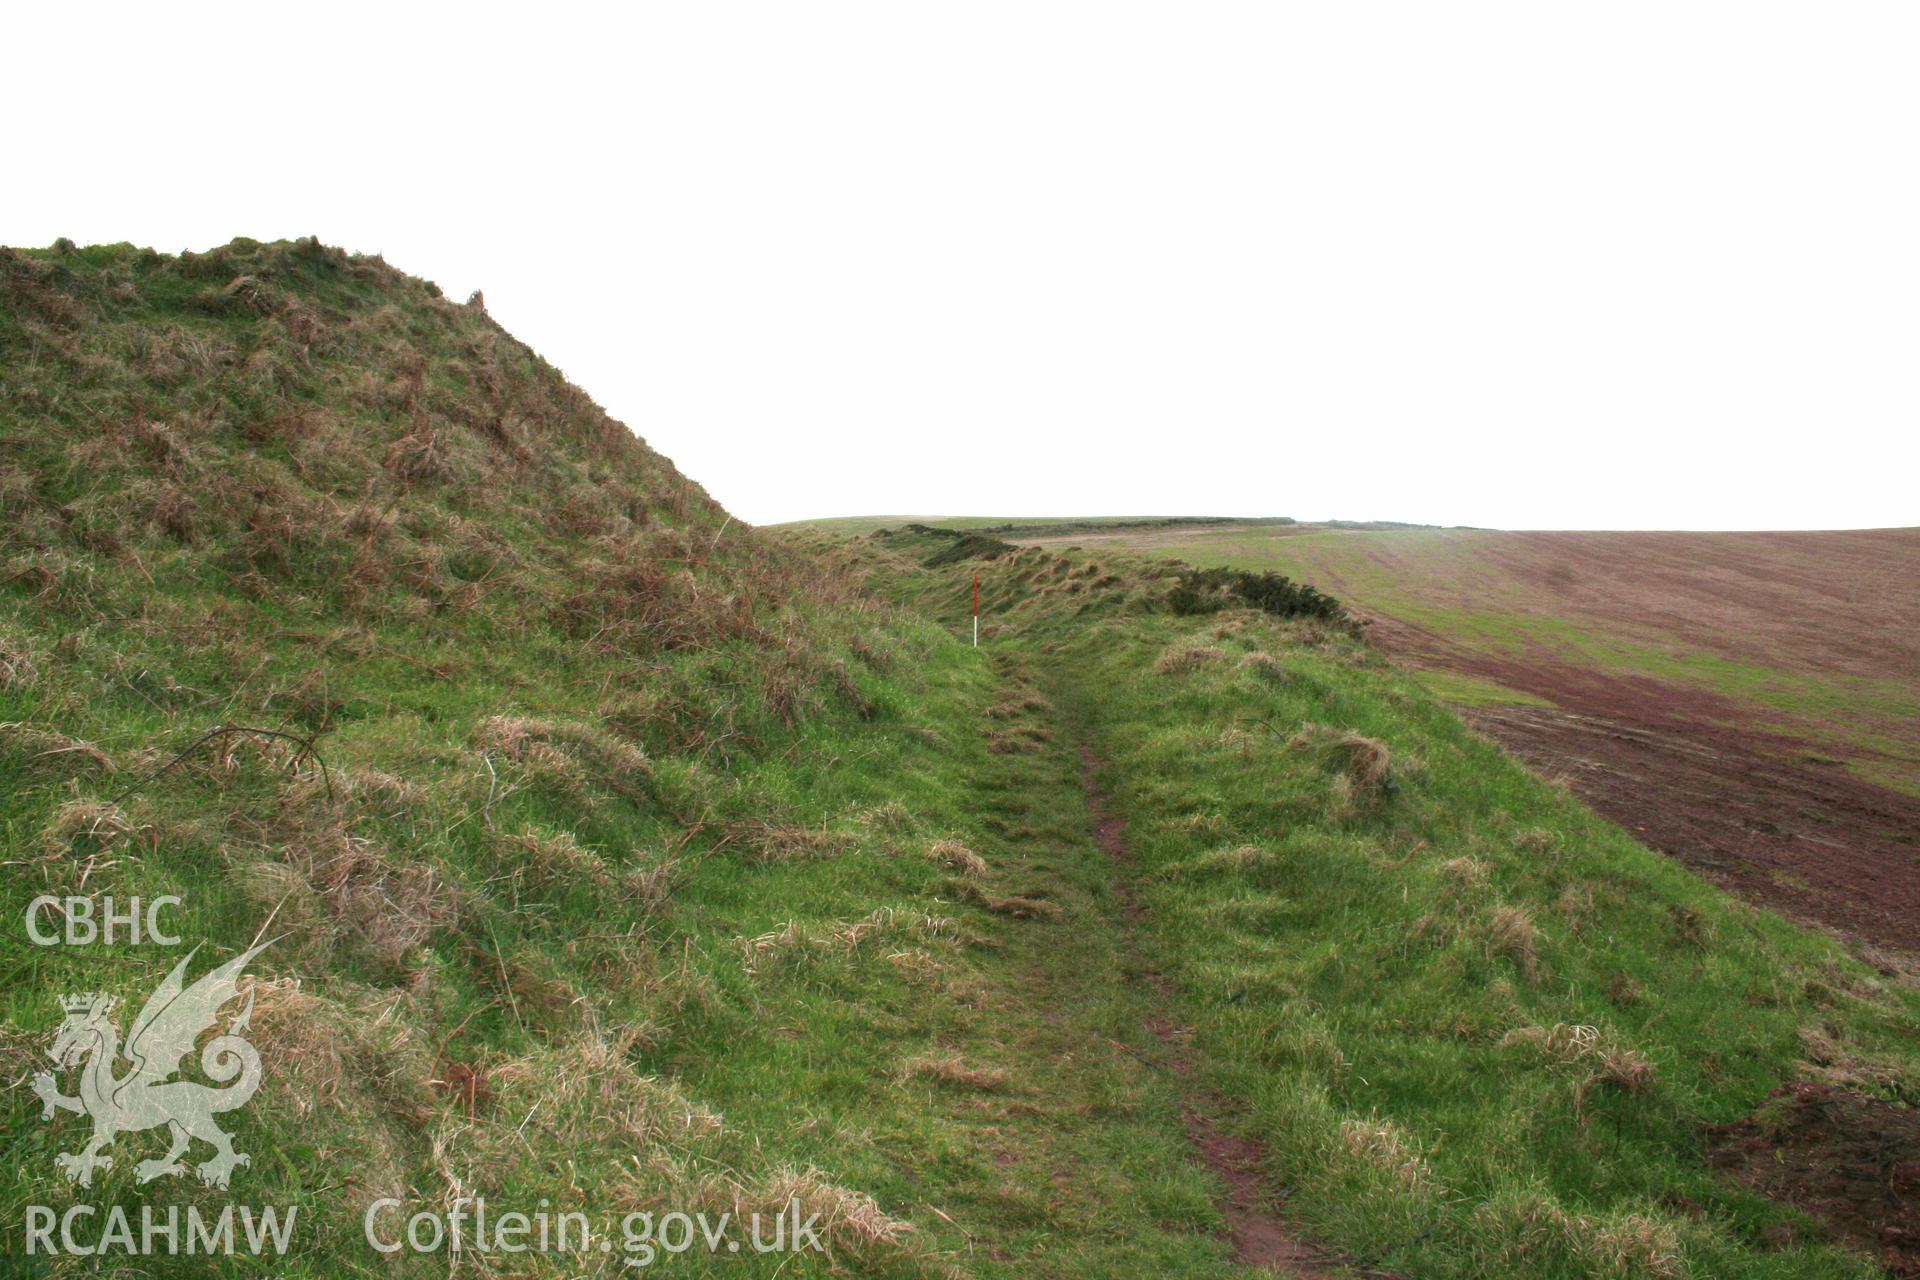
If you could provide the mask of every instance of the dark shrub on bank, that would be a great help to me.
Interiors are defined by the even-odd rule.
[[[1226,568],[1184,569],[1167,599],[1171,611],[1179,615],[1196,615],[1216,612],[1224,608],[1249,606],[1280,617],[1310,617],[1342,622],[1347,621],[1346,611],[1339,601],[1310,586],[1270,571],[1258,573]]]

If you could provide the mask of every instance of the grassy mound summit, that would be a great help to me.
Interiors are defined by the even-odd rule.
[[[210,580],[255,596],[295,593],[385,616],[471,610],[486,596],[544,598],[589,566],[610,579],[600,600],[543,600],[586,625],[620,593],[649,596],[651,607],[626,606],[627,633],[672,643],[671,619],[696,602],[692,582],[620,581],[638,566],[696,559],[725,517],[715,502],[488,317],[478,297],[461,306],[382,263],[310,243],[261,245],[246,242],[174,259],[124,246],[0,257],[0,349],[7,357],[8,450],[0,482],[10,574],[31,576],[42,593],[60,597],[110,564],[138,569],[154,559],[207,565]]]
[[[383,264],[317,245],[240,243],[176,259],[124,246],[0,252],[0,879],[10,924],[0,931],[0,1120],[11,1174],[0,1191],[0,1272],[53,1276],[579,1276],[668,1261],[680,1275],[1244,1276],[1259,1268],[1420,1276],[1864,1276],[1913,1262],[1916,1155],[1898,1145],[1919,1095],[1912,979],[1711,889],[1498,752],[1358,637],[1339,602],[1273,573],[1197,573],[1151,557],[1028,548],[921,527],[865,538],[747,529],[485,314]],[[221,1121],[249,1162],[222,1167],[199,1141],[169,1170],[163,1130],[126,1131],[78,1178],[90,1118],[43,1107],[34,1079],[82,992],[121,1033],[192,946],[195,978],[266,942],[218,1023],[258,1049],[260,1091]],[[106,1214],[234,1207],[298,1210],[283,1257],[132,1255],[101,1238]],[[166,942],[38,946],[85,908],[167,898]],[[489,1214],[576,1215],[572,1247],[510,1253],[475,1242],[474,1201]],[[376,1248],[418,1215],[467,1214],[468,1247]],[[32,1214],[85,1206],[79,1244],[26,1253]],[[734,1219],[681,1258],[652,1225],[674,1211]],[[782,1209],[817,1231],[820,1250],[758,1252]],[[987,618],[977,650],[963,629],[976,575]]]

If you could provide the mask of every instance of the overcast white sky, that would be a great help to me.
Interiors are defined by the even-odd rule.
[[[490,15],[472,6],[18,6],[7,16],[0,244],[131,240],[167,251],[306,234],[385,257],[461,298],[482,287],[493,314],[748,521],[878,512],[1294,514],[1521,527],[1798,528],[1920,524],[1920,9],[1908,3],[1115,3],[794,3],[609,6],[540,3]]]

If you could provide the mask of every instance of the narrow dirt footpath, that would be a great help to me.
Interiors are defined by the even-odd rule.
[[[1217,1122],[1230,1108],[1199,1085],[1188,1029],[1169,1019],[1173,983],[1152,972],[1142,941],[1143,916],[1130,880],[1124,824],[1109,813],[1096,785],[1096,762],[1071,739],[1054,706],[1038,693],[1016,657],[996,655],[1000,701],[989,710],[988,765],[972,782],[994,839],[985,870],[951,883],[951,893],[987,909],[987,961],[972,969],[977,1013],[944,1037],[939,1048],[953,1058],[938,1104],[972,1158],[987,1171],[976,1203],[951,1206],[979,1213],[979,1260],[1014,1275],[1245,1276],[1249,1272],[1311,1278],[1348,1274],[1293,1231],[1261,1173],[1262,1152]]]
[[[1238,1260],[1245,1265],[1297,1277],[1333,1276],[1328,1255],[1308,1244],[1275,1208],[1276,1198],[1260,1174],[1261,1151],[1254,1142],[1221,1129],[1208,1114],[1220,1110],[1221,1100],[1207,1095],[1192,1079],[1191,1029],[1155,1013],[1146,1026],[1163,1048],[1158,1065],[1182,1079],[1182,1124],[1195,1153],[1228,1187],[1220,1207]],[[1097,784],[1101,761],[1089,748],[1081,747],[1081,782],[1096,844],[1117,864],[1116,895],[1122,905],[1122,932],[1127,948],[1137,956],[1141,953],[1134,929],[1145,913],[1135,895],[1129,873],[1132,861],[1124,820],[1112,814]],[[1172,982],[1162,974],[1141,970],[1140,980],[1160,994],[1171,994]]]

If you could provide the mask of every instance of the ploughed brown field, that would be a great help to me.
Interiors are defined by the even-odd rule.
[[[1173,555],[1196,564],[1272,569],[1313,583],[1353,605],[1385,648],[1420,669],[1481,728],[1643,839],[1749,898],[1878,945],[1920,953],[1920,529],[1792,533],[1527,532],[1253,524],[1077,532],[1017,541],[1123,546]]]

